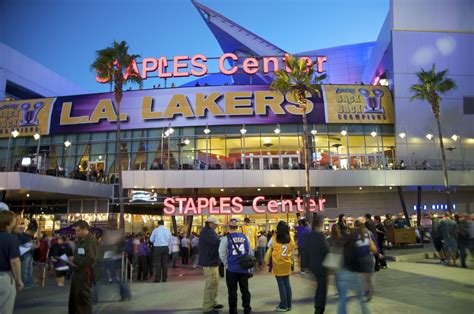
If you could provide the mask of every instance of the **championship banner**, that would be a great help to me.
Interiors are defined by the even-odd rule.
[[[46,98],[42,99],[22,100],[0,102],[0,138],[9,138],[12,131],[17,130],[20,137],[32,136],[37,133],[41,135],[45,135],[49,134],[49,128],[51,109],[55,98]]]
[[[394,113],[394,108],[391,94],[387,86],[346,85],[323,85],[323,92],[325,107],[326,123],[355,124],[395,124]]]
[[[302,123],[301,111],[293,95],[289,93],[285,95],[270,89],[269,85],[248,85],[244,86],[211,86],[144,90],[124,92],[121,104],[121,130],[140,129],[174,127],[180,127],[243,124],[255,124]],[[116,129],[116,124],[115,102],[113,93],[94,94],[58,97],[54,105],[51,117],[51,134],[111,131]],[[308,123],[324,123],[324,106],[321,96],[307,94],[307,115]]]

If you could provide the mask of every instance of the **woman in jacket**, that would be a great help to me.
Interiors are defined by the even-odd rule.
[[[293,251],[296,245],[290,234],[290,229],[287,223],[283,221],[280,221],[277,226],[276,234],[271,239],[268,245],[272,251],[271,255],[272,261],[272,271],[276,278],[279,290],[280,302],[274,311],[279,312],[285,312],[291,310],[292,306],[292,291],[289,277],[291,273],[291,268]]]
[[[374,278],[375,260],[374,255],[378,253],[378,249],[376,245],[377,242],[374,235],[370,231],[366,229],[364,225],[361,221],[357,220],[354,224],[354,227],[357,238],[356,243],[359,259],[359,263],[360,271],[362,274],[364,291],[366,296],[367,301],[370,301],[372,297],[374,288]],[[375,250],[372,248],[371,250],[371,240],[375,246]]]

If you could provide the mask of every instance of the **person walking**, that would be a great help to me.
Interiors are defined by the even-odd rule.
[[[305,246],[306,236],[311,232],[311,228],[307,222],[304,216],[301,216],[299,220],[298,221],[298,226],[294,227],[295,233],[296,231],[297,243],[298,253],[300,261],[300,274],[305,274],[305,269],[307,265],[306,266],[305,259],[303,258],[305,255]]]
[[[98,255],[98,244],[94,235],[90,233],[89,224],[83,220],[79,220],[74,225],[74,229],[76,234],[77,240],[72,259],[75,266],[74,273],[71,282],[68,310],[69,314],[87,314],[92,313],[92,305],[91,288],[94,282],[94,267],[96,263]]]
[[[173,268],[177,268],[176,264],[178,257],[179,253],[180,241],[178,236],[174,233],[173,232],[171,239],[171,254],[172,266]]]
[[[150,252],[149,248],[145,242],[143,237],[140,237],[139,241],[140,241],[138,245],[136,254],[137,258],[138,268],[137,281],[141,281],[142,280],[144,281],[148,279],[148,266],[149,268],[148,261],[148,256]]]
[[[187,235],[188,234],[184,234],[182,239],[181,240],[181,247],[182,261],[182,265],[186,265],[188,264],[189,256],[190,241]]]
[[[276,278],[279,290],[280,302],[274,311],[279,312],[283,312],[290,311],[292,307],[292,291],[290,282],[290,278],[293,252],[296,245],[290,234],[290,229],[287,223],[283,221],[279,221],[276,230],[276,234],[271,239],[269,243],[269,247],[272,251],[271,255],[272,263],[272,271]]]
[[[469,247],[469,226],[466,215],[462,214],[461,218],[456,213],[455,218],[455,220],[458,226],[458,247],[460,255],[461,265],[462,268],[467,268],[466,261],[466,251]]]
[[[251,276],[251,270],[242,268],[239,263],[241,255],[251,255],[251,246],[250,241],[246,235],[238,231],[238,219],[232,218],[229,222],[229,234],[221,239],[219,247],[219,254],[220,258],[223,263],[226,270],[225,277],[228,290],[228,294],[229,314],[238,314],[237,305],[237,285],[239,286],[242,297],[242,305],[244,309],[244,314],[250,314],[252,309],[250,305],[251,301],[251,296],[248,285],[248,281]]]
[[[313,216],[312,230],[306,237],[305,242],[306,246],[305,254],[303,257],[308,268],[314,276],[317,283],[317,287],[314,299],[315,314],[321,314],[325,312],[325,308],[327,295],[328,282],[327,277],[327,270],[322,264],[329,250],[329,246],[323,231],[323,218],[321,215]]]
[[[435,215],[431,214],[431,223],[432,221],[431,230],[431,235],[433,243],[433,245],[438,254],[440,261],[441,264],[447,264],[446,257],[443,248],[443,237],[441,232],[440,221]]]
[[[150,241],[152,242],[154,247],[153,252],[154,256],[155,274],[154,282],[167,282],[168,268],[168,262],[171,243],[171,232],[164,227],[164,221],[159,219],[158,223],[158,227],[154,229],[150,237]]]
[[[205,278],[205,284],[203,296],[203,313],[216,314],[218,309],[222,309],[223,305],[216,302],[217,297],[220,277],[218,268],[220,263],[219,254],[219,250],[220,240],[215,230],[219,224],[218,219],[214,216],[208,216],[205,222],[205,225],[201,232],[199,244],[199,265],[203,267]]]
[[[199,238],[197,234],[193,233],[193,236],[191,241],[192,259],[193,269],[197,269],[196,268],[198,264],[199,256]]]
[[[457,242],[458,234],[458,226],[455,221],[451,219],[450,214],[446,212],[444,215],[444,219],[440,222],[440,228],[443,240],[443,249],[445,253],[446,258],[448,262],[448,265],[456,265]]]
[[[37,248],[34,242],[34,236],[37,230],[34,224],[30,224],[24,232],[18,235],[19,240],[21,257],[20,256],[21,262],[22,280],[25,286],[23,287],[26,289],[30,288],[35,287],[33,280],[33,251]]]
[[[361,263],[363,263],[361,259],[360,251],[357,246],[356,243],[359,237],[359,231],[355,230],[350,234],[342,236],[341,240],[338,240],[336,244],[340,242],[343,248],[343,258],[342,267],[337,270],[335,276],[336,285],[338,296],[337,314],[346,314],[347,312],[346,306],[348,299],[348,292],[352,290],[355,294],[361,308],[362,314],[369,314],[370,312],[364,297],[364,293],[362,279],[359,273],[361,270]]]
[[[380,255],[378,256],[381,256],[375,260],[379,263],[375,265],[375,270],[379,270],[381,268],[387,268],[387,264],[386,260],[384,256],[385,255],[384,244],[384,240],[386,232],[384,227],[381,221],[381,217],[377,215],[375,216],[374,217],[374,221],[376,229],[376,235],[377,243]]]
[[[364,225],[361,221],[357,220],[354,224],[354,230],[357,237],[356,244],[358,252],[357,255],[359,259],[360,272],[362,273],[364,291],[366,296],[366,301],[370,301],[372,297],[374,290],[374,281],[375,259],[374,255],[378,254],[378,248],[376,247],[376,240],[374,236],[370,231],[366,229]],[[373,245],[375,245],[375,249],[374,250]]]
[[[0,213],[0,313],[5,314],[12,314],[14,309],[16,294],[22,290],[24,285],[23,284],[21,273],[21,266],[19,244],[17,236],[10,234],[16,225],[16,218],[13,212],[6,210],[2,210]]]
[[[258,262],[260,269],[263,268],[264,264],[264,258],[266,253],[268,242],[268,240],[264,232],[261,232],[260,236],[258,237],[257,244],[257,248],[259,252],[258,257]]]

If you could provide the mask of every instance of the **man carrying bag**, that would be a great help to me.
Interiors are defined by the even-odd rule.
[[[251,305],[250,307],[251,295],[248,286],[248,279],[252,276],[251,271],[256,265],[256,260],[252,254],[250,241],[246,235],[238,231],[238,220],[233,218],[229,222],[229,235],[221,239],[219,250],[219,255],[226,268],[226,282],[228,290],[229,313],[234,314],[238,313],[237,308],[237,284],[239,285],[242,296],[242,304],[244,308],[244,313],[251,313]]]

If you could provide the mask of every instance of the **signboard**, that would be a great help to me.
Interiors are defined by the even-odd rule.
[[[32,136],[36,133],[43,135],[49,134],[49,126],[51,109],[54,98],[45,98],[43,99],[22,100],[16,101],[8,101],[0,103],[0,138],[6,138],[10,137],[11,132],[15,130],[19,131],[19,136]]]
[[[174,127],[183,127],[242,124],[300,124],[302,120],[299,106],[290,92],[285,95],[270,89],[269,85],[225,85],[223,86],[212,86],[143,90],[124,92],[121,107],[121,129],[126,130]],[[33,136],[37,131],[40,135],[110,131],[116,131],[116,118],[114,93],[100,93],[30,100],[0,102],[0,138],[7,138],[14,129],[18,130],[21,136]],[[382,124],[394,124],[394,110],[390,92],[387,87],[379,86],[345,85],[323,85],[321,96],[307,94],[307,121],[311,124],[335,123]]]
[[[326,118],[326,123],[355,124],[394,124],[394,109],[391,95],[388,87],[384,86],[348,85],[324,85],[323,89]]]
[[[121,128],[125,130],[167,127],[170,123],[174,127],[239,124],[301,123],[301,112],[292,94],[285,95],[271,90],[268,85],[252,85],[248,86],[216,86],[162,89],[142,90],[124,93],[121,105]],[[113,93],[98,94],[60,97],[55,102],[51,120],[50,134],[91,132],[100,131],[115,131],[116,114],[114,110],[114,98]],[[308,95],[308,104],[307,111],[308,123],[324,123],[324,109],[322,98]]]
[[[159,78],[174,78],[194,76],[199,77],[206,75],[208,73],[208,58],[201,54],[190,56],[175,56],[169,61],[166,57],[155,58],[153,57],[143,58],[140,67],[135,60],[126,68],[125,78],[132,73],[138,73],[143,80],[148,79],[150,75]],[[209,60],[216,60],[219,73],[226,75],[233,75],[237,73],[244,73],[248,75],[255,75],[256,73],[267,74],[272,73],[281,69],[289,70],[285,63],[286,56],[240,57],[233,53],[225,53],[218,58],[209,58]],[[307,60],[308,67],[313,66],[316,72],[320,73],[324,72],[323,65],[327,60],[327,56],[317,56],[312,58],[307,56],[302,56],[298,58]],[[97,75],[96,80],[101,83],[108,83],[109,79],[101,79]],[[229,63],[230,67],[224,64]]]
[[[240,197],[200,197],[196,199],[185,197],[177,197],[175,198],[169,197],[164,200],[164,215],[223,215],[242,214],[244,211],[243,199]],[[304,202],[302,198],[280,200],[281,202],[274,200],[265,200],[265,196],[256,196],[252,202],[252,209],[255,214],[267,214],[290,213],[304,212]],[[319,199],[317,203],[311,198],[309,212],[324,211],[324,207],[325,199]],[[265,201],[266,204],[261,204]]]

